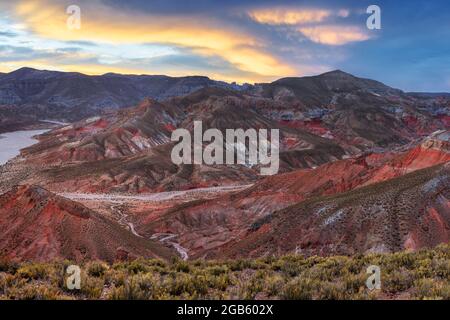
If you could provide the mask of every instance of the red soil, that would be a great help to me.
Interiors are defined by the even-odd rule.
[[[171,251],[155,242],[137,237],[130,232],[113,221],[106,218],[78,203],[55,195],[42,188],[34,186],[19,186],[0,196],[0,252],[7,258],[15,260],[31,260],[48,261],[54,259],[69,259],[77,261],[97,259],[112,261],[119,257],[124,257],[124,252],[128,258],[140,256],[168,258],[172,255]]]

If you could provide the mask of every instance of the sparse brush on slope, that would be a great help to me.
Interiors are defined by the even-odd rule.
[[[349,299],[450,299],[450,245],[441,245],[433,249],[425,249],[414,252],[400,252],[392,254],[380,254],[358,255],[351,257],[339,256],[306,258],[300,255],[290,255],[277,258],[269,257],[252,260],[196,261],[186,262],[175,260],[171,262],[140,259],[130,262],[107,264],[96,261],[88,262],[81,265],[81,290],[70,290],[66,287],[64,270],[72,262],[66,261],[58,261],[41,264],[37,263],[17,264],[0,259],[0,299],[191,299],[287,299],[291,300],[330,299],[336,300]],[[371,265],[378,265],[381,271],[381,290],[369,290],[366,285],[368,276],[366,268]]]

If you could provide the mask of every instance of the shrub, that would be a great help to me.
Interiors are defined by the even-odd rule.
[[[306,259],[297,255],[290,255],[278,258],[270,257],[253,260],[217,261],[182,261],[177,259],[170,263],[154,259],[141,259],[109,265],[99,261],[92,261],[81,265],[81,290],[67,290],[65,282],[68,276],[65,272],[67,266],[73,264],[69,261],[58,261],[51,263],[27,263],[17,264],[2,260],[0,275],[0,299],[132,299],[287,299],[382,299],[395,297],[418,299],[450,299],[450,244],[411,253],[357,255],[352,257],[311,257]],[[381,266],[382,290],[369,291],[366,287],[366,267],[372,264]]]
[[[414,283],[414,276],[409,270],[402,270],[394,271],[388,274],[383,273],[382,284],[382,290],[389,293],[396,293],[408,290]]]
[[[100,277],[104,276],[105,273],[108,269],[108,267],[105,263],[95,261],[90,263],[89,264],[87,268],[88,272],[88,275],[95,277]]]
[[[217,276],[228,273],[229,271],[228,267],[225,265],[216,265],[214,266],[213,266],[206,268],[206,272],[207,272],[212,275]]]
[[[367,275],[362,273],[358,274],[348,274],[344,276],[343,276],[341,281],[345,284],[345,289],[348,293],[353,294],[359,293],[360,292],[366,289],[366,285]]]
[[[28,264],[21,266],[16,272],[19,277],[29,279],[43,279],[47,276],[48,272],[49,266],[41,264]]]
[[[173,296],[180,296],[186,293],[190,295],[195,294],[197,289],[192,280],[192,277],[184,273],[179,273],[178,276],[170,276],[164,281],[164,285],[167,289],[168,293]]]
[[[267,277],[265,280],[265,290],[269,296],[275,296],[279,294],[283,287],[285,283],[285,281],[282,276],[278,275],[274,275]]]
[[[434,294],[433,289],[434,291],[434,284],[432,279],[420,279],[415,282],[415,296],[420,299],[429,298],[433,296]]]
[[[312,300],[317,290],[317,287],[321,284],[317,284],[315,280],[309,279],[305,279],[301,277],[297,277],[286,284],[282,291],[281,296],[282,299],[291,300]]]
[[[247,269],[248,269],[252,266],[251,265],[250,261],[242,259],[241,259],[233,261],[227,263],[231,271],[241,271]]]
[[[435,275],[443,279],[448,279],[449,282],[450,280],[450,259],[442,258],[436,258],[432,260],[432,267],[434,271],[435,269]]]
[[[348,295],[345,286],[345,284],[341,282],[322,282],[319,287],[317,299],[334,300],[339,300],[348,299],[350,295]]]
[[[27,300],[53,300],[67,298],[67,297],[62,296],[56,288],[48,286],[44,284],[33,284],[29,283],[22,287],[15,287],[11,288],[8,292],[8,296],[10,299]]]
[[[189,273],[191,269],[190,268],[189,264],[185,261],[181,260],[179,260],[174,263],[174,269],[178,272],[180,272]]]
[[[116,287],[113,288],[108,297],[111,300],[143,300],[148,299],[148,298],[145,293],[140,290],[134,282],[130,281],[131,282],[127,282],[124,286]]]
[[[0,257],[0,272],[2,272],[15,273],[19,267],[18,263],[12,261],[3,257]]]
[[[134,274],[150,272],[149,267],[143,259],[136,259],[136,260],[129,262],[131,263],[126,264],[126,269],[127,269],[129,273]]]
[[[104,280],[100,278],[94,277],[89,276],[86,272],[82,272],[81,277],[81,287],[80,292],[88,298],[91,299],[99,299],[102,294],[104,287]]]

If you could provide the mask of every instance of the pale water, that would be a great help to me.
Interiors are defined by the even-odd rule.
[[[39,142],[31,137],[44,133],[48,131],[48,129],[45,130],[30,130],[10,132],[0,134],[0,165],[3,165],[11,159],[19,155],[21,149],[32,145]]]

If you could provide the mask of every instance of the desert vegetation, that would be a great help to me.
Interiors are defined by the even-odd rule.
[[[329,257],[290,255],[249,260],[242,259],[238,260],[217,261],[199,260],[193,261],[144,259],[110,264],[99,261],[91,261],[81,264],[81,289],[71,290],[67,289],[65,271],[72,261],[57,261],[46,263],[15,263],[1,258],[0,265],[0,299],[450,299],[450,245],[446,244],[432,249],[425,249],[414,252],[401,252],[389,254],[377,254],[357,255],[352,257],[340,256]],[[381,270],[381,289],[369,290],[366,285],[366,281],[369,276],[366,272],[369,265],[378,265]]]

